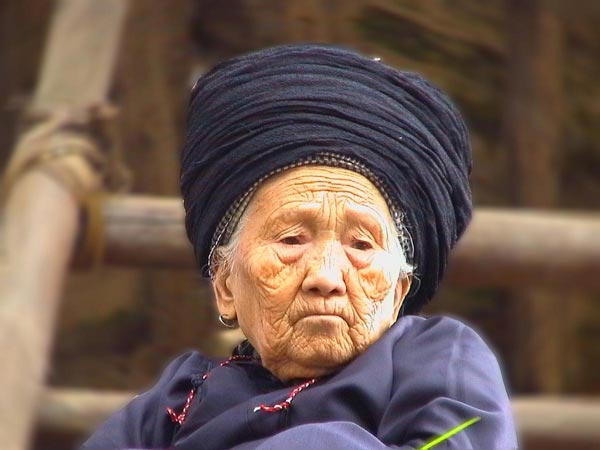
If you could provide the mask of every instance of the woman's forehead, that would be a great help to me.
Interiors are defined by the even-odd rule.
[[[390,216],[387,204],[380,192],[369,179],[356,172],[342,168],[325,166],[304,166],[285,171],[267,180],[257,191],[251,203],[251,209],[262,214],[268,214],[276,210],[307,209],[342,205],[345,209],[357,211],[375,210],[384,214],[387,220]]]

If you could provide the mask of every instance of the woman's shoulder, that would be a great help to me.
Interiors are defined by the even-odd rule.
[[[446,388],[461,396],[464,392],[464,386],[471,384],[486,384],[493,383],[498,385],[499,389],[504,390],[501,366],[495,353],[481,335],[471,326],[458,319],[442,316],[423,317],[413,316],[405,316],[398,321],[392,334],[393,343],[392,345],[395,370],[403,378],[419,375],[420,382],[430,381],[436,383],[436,378],[444,379]]]
[[[183,353],[171,360],[165,367],[152,387],[135,397],[133,402],[139,405],[151,405],[156,408],[164,410],[167,406],[180,403],[188,393],[192,385],[194,378],[200,376],[209,370],[215,364],[212,360],[196,350],[191,350]]]
[[[445,347],[453,346],[459,341],[464,344],[468,344],[477,345],[488,348],[488,346],[482,337],[480,332],[476,330],[473,326],[459,319],[447,316],[431,316],[427,317],[408,315],[400,318],[392,328],[392,334],[391,338],[396,342],[396,345],[404,346],[417,344],[428,347],[434,346]]]
[[[139,410],[154,410],[162,413],[169,407],[180,404],[185,399],[193,385],[193,381],[195,377],[199,377],[210,369],[214,364],[211,359],[194,350],[195,351],[187,351],[174,358],[167,364],[155,383],[151,387],[135,397],[127,408]]]
[[[174,431],[174,427],[166,409],[183,403],[190,390],[192,377],[205,372],[213,362],[197,351],[188,351],[173,359],[165,368],[154,386],[132,399],[130,403],[114,414],[96,430],[94,434],[82,445],[81,450],[104,450],[116,448],[139,448],[158,447],[163,448],[169,445]]]
[[[502,374],[501,367],[495,352],[475,328],[458,319],[442,316],[423,317],[417,316],[405,316],[400,319],[393,328],[391,335],[393,352],[396,369],[408,375],[408,373],[425,371],[442,375],[448,380],[454,380],[458,377],[466,380],[473,374],[482,375],[484,372],[489,379],[502,380]]]

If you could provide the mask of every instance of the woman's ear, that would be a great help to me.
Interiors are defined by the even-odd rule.
[[[237,315],[235,307],[234,296],[230,288],[231,278],[229,270],[217,268],[215,276],[212,284],[217,306],[219,313],[229,319],[236,319]]]
[[[395,291],[394,306],[394,317],[397,318],[401,307],[405,298],[409,292],[412,282],[412,275],[406,275],[400,277],[396,285]]]

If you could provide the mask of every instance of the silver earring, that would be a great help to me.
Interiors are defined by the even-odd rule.
[[[236,319],[231,319],[222,314],[218,317],[219,322],[224,326],[228,328],[235,328],[238,326],[237,321]]]

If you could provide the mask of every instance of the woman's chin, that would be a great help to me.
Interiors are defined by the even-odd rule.
[[[312,318],[304,323],[303,331],[313,331],[313,327],[319,327],[318,331],[305,334],[293,344],[289,346],[290,350],[289,356],[297,373],[291,378],[309,378],[321,376],[334,372],[351,361],[356,355],[354,348],[346,333],[338,333],[339,328],[347,328],[344,321],[342,326],[337,320],[330,317],[325,320]]]
[[[359,352],[350,336],[350,329],[346,321],[338,316],[328,315],[312,315],[301,319],[294,324],[292,332],[285,341],[277,341],[277,357],[271,358],[261,352],[261,357],[266,368],[283,381],[321,377],[337,371],[354,359]]]

